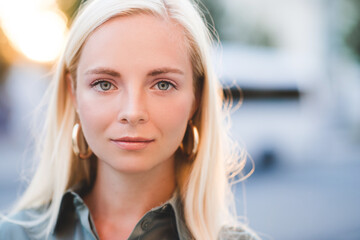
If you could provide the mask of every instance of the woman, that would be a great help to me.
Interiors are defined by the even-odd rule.
[[[211,38],[201,16],[193,3],[187,0],[95,0],[85,3],[73,24],[65,50],[58,64],[54,78],[42,145],[41,161],[31,183],[14,210],[16,214],[0,226],[0,238],[11,239],[238,239],[256,238],[245,226],[236,222],[236,216],[231,213],[232,196],[228,182],[228,174],[240,171],[243,164],[234,164],[234,159],[230,154],[230,143],[223,127],[220,87],[212,69],[209,55]]]

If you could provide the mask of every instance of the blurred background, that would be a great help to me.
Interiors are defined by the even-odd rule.
[[[214,47],[213,61],[224,87],[224,93],[233,96],[235,102],[241,102],[241,107],[232,113],[232,133],[237,141],[246,148],[255,163],[255,173],[241,184],[234,185],[240,214],[245,216],[251,227],[265,239],[307,239],[326,240],[337,239],[360,240],[360,41],[360,0],[202,0],[204,13],[209,21],[214,21],[222,45]],[[0,211],[6,212],[26,186],[24,179],[30,178],[33,148],[30,127],[33,121],[34,113],[51,78],[51,70],[63,46],[74,13],[80,4],[79,0],[0,0]]]

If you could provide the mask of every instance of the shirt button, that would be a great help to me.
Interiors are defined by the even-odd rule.
[[[146,231],[149,230],[150,226],[151,228],[151,221],[150,220],[146,218],[147,219],[145,219],[142,221],[141,226],[142,230]]]

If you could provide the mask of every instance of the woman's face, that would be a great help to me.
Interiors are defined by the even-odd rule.
[[[77,84],[74,98],[76,107],[85,137],[90,147],[98,158],[100,164],[105,164],[119,172],[130,173],[137,173],[151,170],[174,160],[174,153],[181,143],[188,121],[194,111],[195,100],[193,87],[192,68],[182,28],[173,22],[149,15],[140,15],[117,17],[112,19],[102,25],[93,32],[84,44],[77,69]]]

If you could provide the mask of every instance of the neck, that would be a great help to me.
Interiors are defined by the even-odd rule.
[[[169,160],[165,163],[148,171],[139,173],[122,173],[113,169],[108,165],[103,163],[102,161],[98,161],[98,166],[97,175],[94,186],[90,193],[85,197],[85,201],[89,208],[97,228],[100,227],[99,223],[106,219],[107,222],[125,222],[129,225],[125,227],[129,233],[145,213],[155,207],[160,205],[170,199],[176,187],[175,180],[175,175],[174,160]]]

